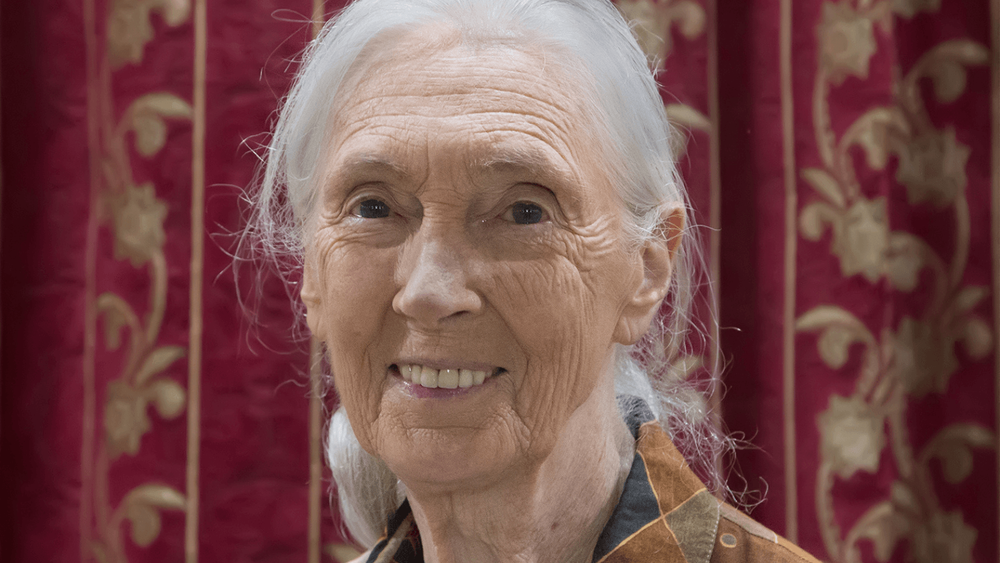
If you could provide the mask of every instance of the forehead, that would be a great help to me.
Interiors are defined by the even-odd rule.
[[[553,47],[543,50],[540,44],[533,44],[525,40],[463,40],[460,32],[446,26],[432,25],[405,32],[389,32],[369,42],[350,69],[335,103],[335,110],[348,107],[380,91],[387,96],[413,97],[442,96],[444,100],[470,95],[480,97],[485,105],[501,98],[504,93],[532,96],[565,111],[583,111],[579,100],[582,83],[579,77],[587,71],[574,64],[572,58],[553,52]],[[443,104],[428,104],[426,110],[437,109],[443,114],[448,108]]]
[[[331,150],[335,153],[348,148],[365,153],[423,151],[428,143],[453,144],[448,150],[458,151],[486,167],[522,164],[562,166],[584,168],[601,159],[592,112],[587,110],[580,90],[587,81],[566,61],[539,48],[500,43],[470,45],[459,40],[449,30],[425,30],[378,41],[369,46],[350,71],[333,105]],[[356,160],[358,156],[342,155]]]

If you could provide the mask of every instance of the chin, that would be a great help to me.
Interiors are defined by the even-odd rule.
[[[510,438],[503,439],[466,428],[419,430],[406,437],[399,445],[378,454],[393,472],[410,488],[430,487],[439,490],[481,489],[510,475],[523,460],[512,446],[513,442]]]

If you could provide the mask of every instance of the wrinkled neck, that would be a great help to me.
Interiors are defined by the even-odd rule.
[[[427,563],[478,562],[590,562],[599,537],[617,503],[634,457],[635,444],[617,409],[610,378],[606,389],[598,389],[571,417],[551,453],[536,466],[479,490],[428,494],[411,490],[407,493],[420,534]]]

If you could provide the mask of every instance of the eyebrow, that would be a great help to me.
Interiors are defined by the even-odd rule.
[[[355,178],[369,175],[376,176],[383,176],[387,174],[394,178],[402,178],[408,176],[408,170],[393,159],[382,155],[370,154],[357,154],[349,157],[337,165],[337,177],[344,178]]]
[[[563,179],[559,169],[555,164],[544,152],[530,148],[491,147],[488,154],[469,163],[468,168],[469,173],[474,176],[513,175],[524,176],[536,179],[541,183],[554,187],[562,183]]]
[[[537,150],[510,148],[494,148],[488,156],[470,162],[470,170],[479,172],[502,171],[509,169],[520,170],[545,170],[551,167],[550,160]]]
[[[552,159],[542,151],[531,147],[490,146],[481,157],[467,162],[466,171],[473,177],[519,176],[521,181],[534,181],[551,189],[555,188],[558,192],[566,180],[563,173]],[[332,181],[337,184],[351,184],[362,182],[386,180],[391,181],[404,181],[412,179],[413,171],[389,155],[377,151],[373,152],[361,152],[346,156],[337,166]]]
[[[531,147],[507,147],[491,147],[487,155],[470,163],[468,167],[470,174],[481,177],[496,176],[503,177],[508,176],[517,177],[521,181],[528,181],[546,189],[555,199],[560,208],[567,205],[573,209],[580,203],[580,195],[570,188],[577,182],[567,175],[567,170],[558,166],[561,161],[552,159],[544,151]]]

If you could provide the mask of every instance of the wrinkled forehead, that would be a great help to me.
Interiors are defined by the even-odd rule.
[[[559,178],[581,187],[574,197],[605,198],[618,192],[613,187],[607,138],[599,124],[593,101],[593,83],[568,60],[559,61],[559,51],[512,37],[487,40],[481,36],[469,40],[452,28],[422,28],[408,32],[388,34],[368,46],[350,70],[334,100],[327,132],[327,174],[343,173],[348,164],[359,160],[391,163],[417,177],[427,174],[428,154],[456,156],[468,171],[530,170],[539,180]]]
[[[514,92],[524,97],[544,101],[570,121],[567,125],[593,139],[598,129],[589,89],[593,83],[586,68],[556,46],[531,36],[489,36],[436,23],[405,30],[391,30],[370,41],[352,65],[334,99],[329,126],[334,130],[355,119],[371,105],[370,99],[379,98],[381,102],[393,96],[408,96],[408,112],[421,112],[427,115],[445,116],[460,105],[460,97],[475,96],[479,106],[488,112],[491,99],[496,98],[498,103],[501,93]],[[419,88],[408,89],[392,79],[404,72],[420,77]],[[427,101],[424,105],[412,103],[415,95]]]

